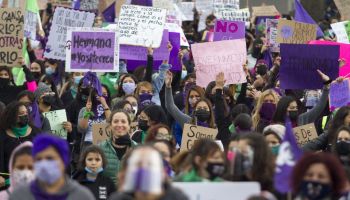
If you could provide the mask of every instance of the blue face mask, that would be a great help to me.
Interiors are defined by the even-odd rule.
[[[84,76],[76,76],[72,79],[74,79],[74,84],[78,85],[80,81],[83,77]]]
[[[182,70],[181,77],[182,81],[187,75],[189,73],[185,70]]]
[[[328,184],[323,184],[318,182],[312,181],[303,181],[301,184],[301,193],[303,197],[307,197],[307,199],[312,200],[316,200],[326,198],[329,194],[330,196],[331,190],[332,190],[330,185]]]
[[[123,91],[128,95],[133,94],[135,90],[136,86],[136,84],[132,82],[130,83],[123,83],[122,86]]]
[[[280,145],[275,146],[271,147],[272,154],[276,156],[278,155],[279,151]]]
[[[47,67],[45,70],[46,75],[51,75],[56,71],[50,67]]]
[[[63,175],[60,169],[59,162],[56,160],[41,160],[34,163],[34,173],[36,178],[42,182],[51,185],[58,181],[62,176]]]
[[[103,168],[102,167],[98,168],[96,172],[92,171],[90,168],[86,167],[85,166],[85,171],[90,174],[95,175],[96,175],[103,171]]]

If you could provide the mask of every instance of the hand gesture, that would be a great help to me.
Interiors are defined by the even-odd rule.
[[[151,55],[152,57],[154,50],[152,47],[148,47],[147,50],[147,55]]]
[[[223,72],[220,72],[220,73],[216,75],[216,82],[215,80],[216,84],[216,87],[222,89],[224,87],[225,83],[226,82],[225,77]]]
[[[22,67],[24,64],[25,66],[25,59],[22,57],[18,57],[18,65]]]
[[[92,103],[90,97],[89,97],[86,104],[86,111],[89,112],[91,111],[92,107]]]
[[[62,124],[64,129],[69,133],[73,132],[72,131],[72,124],[71,123],[67,121],[68,122],[63,122],[63,124]]]
[[[330,80],[329,76],[323,73],[322,71],[318,70],[317,69],[318,74],[319,74],[323,81],[324,82],[326,82]]]
[[[172,81],[173,77],[173,74],[169,71],[166,72],[165,83],[167,88],[171,88]]]

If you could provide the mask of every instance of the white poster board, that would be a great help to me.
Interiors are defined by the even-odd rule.
[[[164,27],[166,18],[166,9],[157,8],[131,5],[123,5],[121,9],[119,17],[120,39],[120,44],[140,46],[156,48],[160,47]]]
[[[336,34],[337,38],[337,42],[345,43],[349,43],[350,42],[347,33],[345,26],[346,23],[348,23],[348,21],[343,21],[345,22],[340,22],[331,24],[331,27],[335,34]]]
[[[51,133],[64,139],[67,139],[67,132],[63,127],[63,122],[67,122],[66,110],[64,109],[60,110],[57,110],[43,113],[43,116],[47,118],[50,124],[51,129]]]
[[[24,37],[34,40],[36,40],[36,33],[37,29],[38,15],[36,13],[26,10],[24,14]]]

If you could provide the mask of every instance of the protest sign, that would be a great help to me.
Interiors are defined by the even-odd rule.
[[[343,21],[345,22],[340,22],[331,24],[331,27],[332,29],[335,33],[337,37],[337,42],[348,43],[350,43],[350,40],[345,27],[345,24],[349,22],[350,21]]]
[[[256,182],[207,182],[193,183],[189,183],[173,182],[174,187],[181,189],[189,198],[189,200],[246,200],[252,196],[260,193],[261,189],[260,184]]]
[[[193,44],[191,47],[194,60],[196,67],[197,85],[205,87],[213,80],[215,80],[216,75],[221,72],[225,72],[225,78],[228,84],[242,83],[246,82],[246,76],[242,66],[246,61],[246,46],[245,39],[239,39],[235,40],[221,41],[207,43],[203,43]]]
[[[120,48],[120,59],[135,60],[142,60],[146,61],[147,59],[147,48],[145,47],[135,46],[125,45],[121,45]],[[153,55],[153,59],[156,60],[169,60],[169,52],[167,48],[168,43],[169,39],[169,35],[168,30],[165,29],[163,35],[163,36],[160,48],[154,49]]]
[[[265,16],[277,16],[281,14],[279,12],[274,5],[269,5],[271,6],[266,6],[252,7],[252,14],[254,17]]]
[[[229,40],[245,38],[245,23],[241,21],[234,21],[220,20],[216,20],[214,30],[214,41]]]
[[[80,8],[78,9],[82,10],[89,11],[94,11],[94,12],[98,10],[99,6],[99,0],[79,0],[80,2]]]
[[[106,140],[112,136],[112,131],[110,127],[107,123],[94,123],[92,126],[92,134],[93,144],[96,145],[97,145],[102,142]]]
[[[345,76],[349,75],[350,71],[350,44],[338,43],[330,41],[326,41],[316,40],[314,41],[310,41],[309,44],[324,45],[335,45],[339,46],[340,50],[339,59],[343,59],[345,61],[345,65],[340,68],[339,72],[339,76]]]
[[[96,72],[119,72],[119,55],[118,30],[111,30],[92,28],[75,28],[69,27],[67,33],[67,41],[66,45],[67,49],[66,56],[66,72],[85,72],[89,71]]]
[[[24,24],[24,19],[23,12],[18,8],[0,8],[0,17],[1,15],[0,22],[0,65],[13,66],[17,65],[19,57],[22,57],[23,40],[24,34],[23,28]]]
[[[200,139],[210,139],[215,140],[218,133],[218,130],[216,129],[208,128],[194,125],[190,124],[185,124],[183,130],[182,140],[181,145],[182,143],[180,151],[189,150],[191,149],[195,141],[199,140]]]
[[[152,0],[152,6],[156,8],[161,8],[169,10],[173,9],[173,6],[171,0]]]
[[[189,47],[189,44],[187,39],[184,33],[182,28],[179,25],[171,23],[166,23],[164,28],[168,30],[170,34],[170,32],[172,32],[179,33],[180,35],[180,46]]]
[[[305,125],[294,128],[293,131],[295,134],[296,139],[299,146],[301,147],[312,140],[318,137],[316,129],[314,123],[310,123],[310,124]]]
[[[323,86],[323,82],[320,76],[317,71],[318,69],[330,77],[330,79],[334,80],[338,77],[339,71],[339,46],[331,45],[316,45],[294,44],[281,44],[281,65],[279,73],[280,85],[282,89],[321,89]]]
[[[182,13],[182,21],[193,21],[194,14],[193,12],[194,6],[194,2],[181,2],[180,6],[179,6]]]
[[[218,19],[234,21],[244,21],[246,25],[249,25],[250,21],[250,14],[249,9],[245,8],[246,9],[234,10],[221,10],[216,12],[215,14],[218,18]]]
[[[34,40],[36,40],[37,25],[38,19],[38,15],[35,13],[27,10],[25,11],[24,22],[24,37]]]
[[[62,109],[63,110],[57,110],[43,113],[43,116],[47,118],[50,124],[51,129],[51,133],[64,139],[67,139],[67,132],[63,127],[63,122],[67,122],[67,119],[66,110]]]
[[[240,1],[238,0],[213,0],[213,4],[214,10],[219,10],[223,9],[228,10],[239,10],[240,6],[239,7]]]
[[[350,4],[349,0],[334,0],[334,2],[336,5],[341,15],[342,20],[350,20]]]
[[[266,22],[266,35],[267,39],[266,40],[271,52],[279,52],[280,50],[280,45],[277,41],[277,32],[278,20],[276,19],[267,19]]]
[[[182,69],[182,62],[180,62],[180,60],[178,56],[179,55],[180,45],[180,35],[179,33],[171,32],[169,34],[169,41],[173,47],[170,53],[169,60],[169,64],[173,65],[172,66],[172,70],[175,71],[181,71]]]
[[[316,35],[317,27],[316,25],[304,23],[293,21],[288,20],[280,19],[278,23],[277,29],[277,42],[280,43],[300,44],[304,44],[311,40],[315,40],[316,39]]]
[[[198,30],[202,30],[206,28],[205,20],[206,22],[206,16],[207,16],[213,13],[213,0],[196,0],[195,2],[195,6],[198,12],[199,13],[200,13],[199,19]]]
[[[39,0],[37,1],[39,9],[40,10],[45,10],[47,7],[48,0]]]
[[[166,11],[165,9],[156,8],[152,7],[136,6],[132,5],[123,5],[120,14],[119,18],[120,38],[120,44],[140,46],[156,48],[160,47],[164,27],[165,23]]]
[[[344,24],[347,35],[349,40],[350,40],[350,21],[349,21]]]
[[[336,82],[331,84],[330,88],[329,101],[330,106],[330,110],[333,111],[337,108],[344,106],[350,105],[350,92],[349,79],[345,79],[344,81],[340,82]]]
[[[44,57],[49,58],[60,60],[66,60],[66,45],[67,27],[92,27],[94,20],[95,14],[82,11],[75,10],[59,7],[55,9],[55,10],[50,31],[47,44],[44,53]]]

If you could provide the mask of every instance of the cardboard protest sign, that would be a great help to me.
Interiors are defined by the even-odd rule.
[[[27,10],[25,11],[24,22],[24,37],[34,40],[36,40],[37,25],[38,21],[38,17],[36,13]]]
[[[279,52],[280,50],[280,45],[277,41],[277,32],[278,20],[276,19],[267,19],[266,22],[266,32],[267,44],[272,52]]]
[[[205,139],[203,138],[215,140],[218,133],[218,130],[194,125],[189,124],[185,124],[183,129],[183,133],[182,138],[180,151],[189,150],[191,149],[195,141],[201,139]]]
[[[220,20],[216,20],[214,30],[214,41],[229,40],[245,38],[245,23],[241,21],[234,21]]]
[[[227,80],[227,84],[243,83],[246,82],[246,76],[242,66],[246,61],[246,46],[245,39],[238,39],[236,40],[232,40],[204,43],[193,44],[191,47],[194,60],[196,66],[197,84],[202,87],[206,87],[211,81],[215,80],[216,75],[221,72],[225,72],[225,79]]]
[[[338,76],[339,72],[339,46],[331,45],[316,45],[294,44],[281,44],[281,65],[279,73],[280,85],[282,89],[321,89],[323,86],[323,82],[320,76],[317,72],[317,68],[327,75],[334,81]]]
[[[330,110],[333,111],[337,108],[344,106],[350,105],[350,86],[349,79],[345,79],[344,81],[340,82],[336,82],[331,84],[330,89],[329,98]]]
[[[99,7],[99,0],[79,0],[80,2],[80,6],[79,10],[92,11],[97,11]]]
[[[194,14],[193,12],[194,6],[194,2],[181,2],[180,6],[179,6],[182,13],[182,21],[193,21]]]
[[[261,193],[261,188],[259,183],[255,182],[201,182],[199,183],[173,182],[174,187],[181,189],[184,193],[188,196],[189,200],[246,200],[250,197],[257,194]]]
[[[340,50],[339,59],[341,59],[345,60],[345,65],[340,68],[339,72],[339,76],[345,76],[349,75],[350,71],[350,44],[339,43],[330,41],[326,41],[316,40],[314,41],[310,41],[309,44],[326,45],[334,45],[339,46]]]
[[[252,14],[254,17],[265,16],[277,16],[281,14],[279,12],[274,5],[269,5],[271,6],[266,6],[252,7]]]
[[[347,0],[334,0],[334,2],[336,5],[341,15],[342,20],[350,20],[350,2]]]
[[[95,14],[82,11],[75,10],[59,7],[55,9],[55,10],[51,27],[46,48],[44,53],[44,57],[49,58],[60,60],[66,60],[66,45],[67,27],[92,27],[94,20]]]
[[[300,44],[305,44],[309,41],[317,39],[316,38],[317,27],[316,25],[298,22],[288,20],[280,19],[278,23],[277,30],[278,28],[277,35],[277,42],[279,43]]]
[[[142,60],[146,61],[147,59],[147,48],[145,47],[135,46],[125,45],[121,45],[120,48],[120,59],[135,60]],[[154,49],[153,55],[153,59],[156,60],[169,60],[169,52],[167,48],[168,43],[169,39],[169,35],[168,30],[165,29],[163,35],[163,36],[160,48]]]
[[[67,122],[67,117],[65,108],[61,110],[57,110],[43,113],[44,117],[46,117],[48,120],[50,124],[51,129],[51,133],[64,139],[67,139],[67,132],[63,127],[63,122]]]
[[[165,23],[166,11],[167,10],[158,8],[148,7],[129,5],[122,5],[121,12],[119,17],[120,39],[120,44],[140,46],[157,48],[160,47],[164,27]]]
[[[310,141],[318,137],[316,129],[314,123],[310,123],[312,124],[309,124],[297,127],[293,129],[293,131],[295,134],[296,139],[299,146],[303,146],[304,145]]]
[[[346,24],[350,21],[343,21],[345,22],[340,22],[331,24],[332,29],[336,35],[337,39],[337,42],[348,43],[350,43],[350,40],[348,36],[347,31],[345,27],[345,23]]]
[[[92,134],[93,144],[96,145],[97,145],[102,142],[112,137],[112,131],[107,123],[96,123],[92,125]]]
[[[66,72],[85,72],[89,71],[96,72],[119,72],[119,55],[118,30],[111,30],[92,28],[69,28],[67,32],[67,39],[66,66]]]
[[[24,33],[23,28],[24,23],[24,19],[23,12],[18,8],[0,8],[0,61],[0,65],[13,66],[17,65],[19,57],[22,57],[22,53]]]

